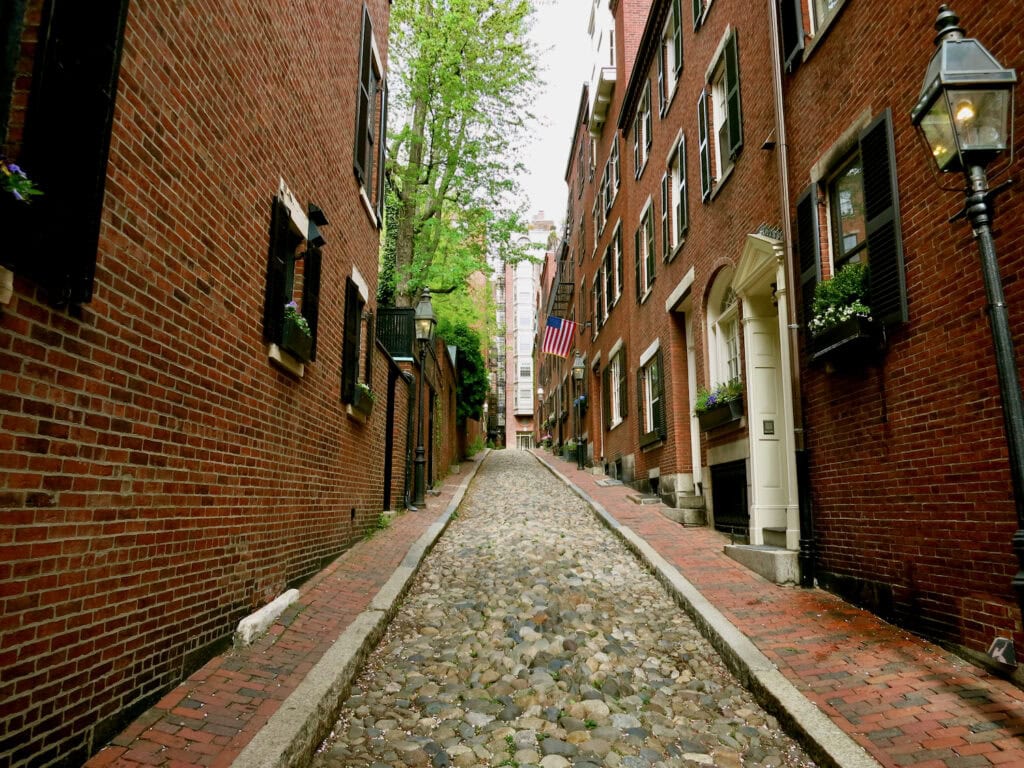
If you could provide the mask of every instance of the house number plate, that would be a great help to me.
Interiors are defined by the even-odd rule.
[[[763,434],[767,436],[775,434],[775,427],[774,420],[763,420]]]

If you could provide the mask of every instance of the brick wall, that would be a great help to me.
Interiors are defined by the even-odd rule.
[[[14,299],[0,314],[0,500],[5,525],[0,533],[0,690],[5,724],[0,760],[5,765],[45,765],[79,761],[100,747],[129,717],[201,663],[228,636],[242,616],[315,572],[372,528],[382,505],[385,396],[364,424],[348,416],[339,398],[345,278],[356,267],[369,284],[369,310],[375,302],[378,232],[360,199],[351,168],[361,3],[271,9],[260,3],[203,0],[185,5],[130,3],[102,214],[94,299],[79,309],[55,310],[44,303],[33,284],[17,276]],[[327,215],[317,357],[299,381],[270,364],[261,331],[270,206],[281,177],[303,202],[315,201]],[[368,0],[379,50],[386,59],[387,1]],[[7,148],[16,159],[26,80],[20,78]],[[405,386],[396,389],[396,452],[405,449]],[[388,364],[377,351],[372,390],[387,393]],[[25,50],[30,50],[41,2],[29,3]],[[395,460],[392,495],[404,466]]]
[[[940,192],[909,118],[932,52],[937,5],[873,1],[847,4],[795,74],[785,79],[793,200],[809,184],[811,168],[859,115],[892,109],[909,312],[909,321],[891,332],[882,361],[831,375],[818,367],[807,369],[803,385],[820,576],[833,588],[930,637],[983,652],[995,635],[1014,635],[1019,646],[1024,639],[1010,580],[1018,567],[1009,546],[1016,524],[994,359],[976,247],[966,221],[946,222],[964,204],[961,192]],[[1024,265],[1024,197],[1014,188],[999,198],[994,231],[1017,348],[1024,342],[1024,291],[1017,277]],[[966,0],[955,5],[969,36],[977,37],[1006,66],[1021,67],[1022,46],[1011,7]],[[1020,129],[1024,100],[1017,98],[1017,159],[1023,147]]]

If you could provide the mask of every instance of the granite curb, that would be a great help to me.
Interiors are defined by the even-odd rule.
[[[632,550],[674,597],[676,601],[691,617],[732,671],[768,711],[772,712],[821,765],[836,768],[879,768],[880,764],[795,687],[757,647],[753,642],[734,625],[690,582],[650,546],[648,542],[630,528],[622,524],[598,502],[542,456],[533,453],[536,459],[592,508],[599,519]]]
[[[480,460],[472,462],[473,466],[459,485],[444,512],[413,544],[400,565],[363,611],[332,645],[233,762],[231,768],[291,768],[304,764],[333,725],[344,696],[369,654],[379,642],[424,559],[450,523],[477,471],[489,454],[488,450]]]

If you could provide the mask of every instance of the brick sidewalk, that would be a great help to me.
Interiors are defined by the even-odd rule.
[[[212,660],[171,691],[86,763],[87,768],[152,766],[228,768],[334,642],[367,607],[421,535],[442,516],[462,482],[474,471],[476,462],[468,461],[445,479],[438,495],[428,495],[426,509],[396,516],[388,528],[360,541],[300,588],[301,596],[264,635],[245,651],[231,651]]]
[[[618,521],[644,539],[773,662],[790,682],[885,767],[910,766],[917,768],[973,768],[983,766],[1024,766],[1024,692],[1012,684],[993,676],[963,660],[825,592],[774,585],[722,554],[727,538],[708,528],[684,528],[661,514],[658,506],[638,505],[628,500],[629,487],[597,485],[602,476],[577,470],[575,464],[536,450],[535,454],[565,476]]]

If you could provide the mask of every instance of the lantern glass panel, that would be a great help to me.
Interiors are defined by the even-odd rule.
[[[931,150],[937,166],[941,172],[960,170],[956,141],[945,99],[938,98],[933,104],[931,108],[921,121],[920,126]]]
[[[1008,90],[986,89],[951,89],[946,93],[961,152],[982,151],[1003,151],[1007,149],[1009,114],[1009,94]]]

